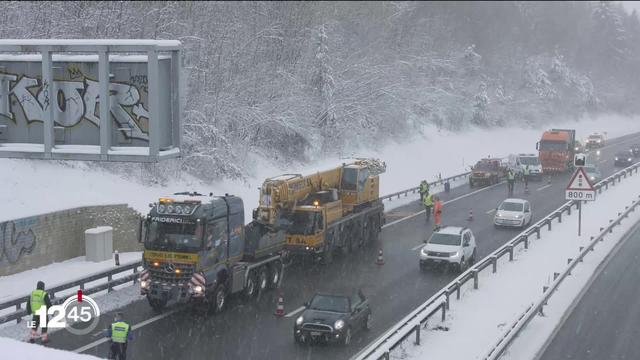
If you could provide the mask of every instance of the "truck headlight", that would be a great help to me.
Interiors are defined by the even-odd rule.
[[[459,254],[459,252],[452,252],[448,255],[451,257],[457,257]]]
[[[595,178],[594,176],[590,176],[589,178],[592,182],[593,180],[594,182]]]
[[[197,287],[196,285],[193,289],[195,293],[199,293],[199,294],[203,292],[203,287],[199,285]]]
[[[628,158],[628,161],[632,161],[632,158]]]
[[[149,285],[148,281],[144,280],[143,280],[139,282],[141,283],[140,284],[141,288],[146,289],[147,289]]]
[[[341,330],[344,326],[345,324],[343,320],[337,320],[334,324],[334,328],[337,330]]]
[[[600,150],[597,150],[596,152],[596,156],[597,154],[599,157],[600,153]]]
[[[615,157],[615,161],[618,161],[619,160],[618,157]]]
[[[299,316],[296,320],[296,325],[302,325],[302,324],[304,320],[303,316]]]

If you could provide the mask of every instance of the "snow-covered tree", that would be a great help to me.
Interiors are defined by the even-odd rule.
[[[335,84],[333,72],[330,62],[328,40],[324,24],[318,28],[317,43],[315,54],[315,65],[312,80],[312,86],[314,93],[318,100],[319,105],[314,124],[320,129],[323,139],[322,153],[328,153],[331,149],[338,150],[333,147],[339,146],[339,135],[337,129],[336,116],[333,97],[335,89]]]

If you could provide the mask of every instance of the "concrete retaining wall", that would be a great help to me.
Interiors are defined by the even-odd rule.
[[[0,223],[0,276],[8,275],[76,257],[85,255],[84,230],[98,226],[113,226],[113,249],[122,252],[143,250],[137,240],[140,214],[125,204],[119,204],[76,208],[7,221]]]

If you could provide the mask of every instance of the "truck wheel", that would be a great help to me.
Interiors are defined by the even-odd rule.
[[[224,285],[225,284],[218,284],[218,285],[214,291],[213,302],[213,309],[215,313],[221,313],[224,308],[224,306],[226,302],[226,289]]]
[[[258,282],[258,289],[260,293],[264,292],[264,290],[268,288],[269,282],[269,278],[267,272],[266,266],[262,266],[258,272],[258,278],[257,276]]]
[[[258,288],[258,284],[256,274],[253,270],[249,272],[244,291],[244,295],[246,299],[251,299],[256,296]]]
[[[272,264],[270,268],[269,287],[273,289],[278,287],[278,284],[280,280],[282,266],[280,262],[278,261],[277,261]]]

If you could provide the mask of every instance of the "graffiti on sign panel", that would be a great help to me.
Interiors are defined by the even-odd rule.
[[[0,72],[0,115],[16,122],[18,113],[23,114],[27,124],[43,121],[50,106],[54,107],[54,120],[56,125],[67,128],[72,127],[83,121],[87,121],[99,127],[100,122],[99,113],[99,97],[100,89],[99,82],[85,75],[77,65],[72,64],[67,67],[66,74],[70,80],[54,80],[52,84],[43,83],[40,78],[17,73]],[[149,113],[143,102],[142,93],[146,94],[147,88],[147,82],[146,75],[136,75],[130,77],[130,83],[124,82],[111,81],[109,85],[110,97],[110,113],[112,118],[117,124],[118,128],[126,128],[131,130],[123,135],[136,139],[148,141],[148,127]]]

